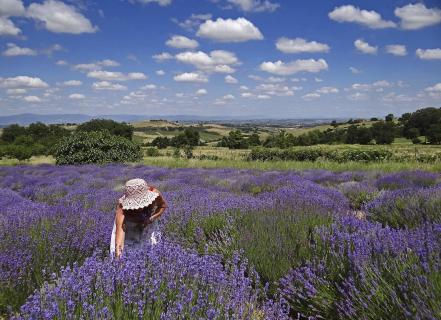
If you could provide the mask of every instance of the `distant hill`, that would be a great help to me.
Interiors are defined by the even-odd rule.
[[[63,123],[82,123],[97,118],[114,120],[120,122],[140,122],[149,120],[153,120],[185,123],[189,124],[197,122],[211,123],[214,124],[216,123],[221,124],[228,123],[256,125],[292,126],[307,125],[317,125],[323,123],[327,123],[333,120],[346,120],[344,119],[300,119],[260,118],[254,118],[247,116],[238,116],[234,117],[222,116],[206,116],[184,115],[129,115],[125,114],[107,115],[99,115],[95,116],[82,114],[42,114],[25,113],[21,114],[6,116],[0,116],[0,127],[4,127],[8,125],[16,123],[20,125],[28,125],[40,121],[46,124]]]
[[[40,121],[46,124],[61,123],[82,123],[95,118],[110,119],[121,122],[123,121],[128,122],[134,122],[155,119],[161,119],[171,121],[192,121],[235,120],[242,120],[249,119],[246,117],[229,117],[211,116],[175,115],[168,116],[160,115],[131,115],[123,114],[94,116],[82,114],[39,114],[26,113],[7,116],[0,116],[0,127],[4,127],[11,124],[16,123],[20,125],[28,125],[32,123]]]

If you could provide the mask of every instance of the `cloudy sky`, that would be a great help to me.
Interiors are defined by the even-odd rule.
[[[44,114],[64,113],[111,114],[248,116],[252,118],[371,117],[393,113],[397,115],[426,106],[441,107],[441,1],[410,2],[406,1],[234,0],[76,0],[65,1],[51,0],[37,1],[0,0],[0,116],[28,112]]]

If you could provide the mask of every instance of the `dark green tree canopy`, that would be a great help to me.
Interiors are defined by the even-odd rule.
[[[87,122],[81,124],[77,127],[77,131],[84,131],[88,132],[95,131],[108,130],[111,134],[123,137],[128,139],[132,139],[133,134],[134,130],[133,126],[124,122],[120,123],[113,120],[105,119],[94,119]]]

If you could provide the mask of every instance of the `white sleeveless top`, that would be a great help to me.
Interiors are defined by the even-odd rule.
[[[139,223],[125,219],[124,222],[124,231],[125,229],[124,239],[123,252],[125,248],[134,248],[138,246],[143,243],[149,242],[150,244],[154,245],[160,241],[160,234],[158,226],[158,219],[144,227]],[[113,228],[111,236],[110,249],[110,255],[113,259],[115,252],[116,224],[114,220]],[[150,208],[150,210],[140,213],[140,215],[145,215],[145,219],[148,219],[153,212],[155,207]]]

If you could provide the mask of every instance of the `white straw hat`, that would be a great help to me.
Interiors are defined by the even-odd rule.
[[[125,188],[123,196],[119,198],[119,201],[122,205],[123,209],[137,209],[145,207],[151,204],[155,200],[159,193],[152,191],[153,187],[149,187],[147,183],[144,179],[137,178],[129,180],[125,184]]]

